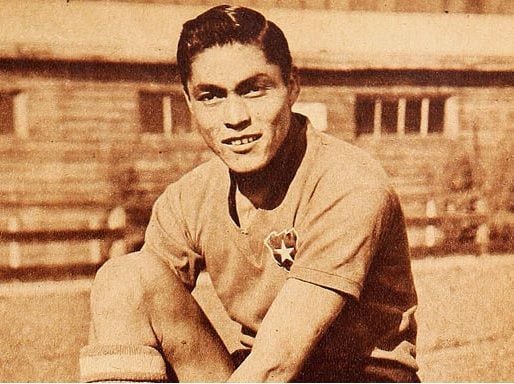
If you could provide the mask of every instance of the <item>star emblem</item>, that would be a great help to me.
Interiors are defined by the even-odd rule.
[[[294,261],[297,251],[297,244],[298,236],[295,229],[291,227],[291,229],[282,231],[278,233],[274,231],[267,236],[264,243],[269,250],[273,258],[278,265],[289,271]]]
[[[274,252],[280,256],[280,264],[284,264],[287,260],[291,263],[294,261],[291,255],[291,253],[295,250],[294,247],[286,247],[284,240],[282,240],[280,249],[275,249]]]

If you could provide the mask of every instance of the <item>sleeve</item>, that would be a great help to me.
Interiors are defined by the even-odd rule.
[[[145,242],[141,251],[150,253],[166,261],[187,287],[191,290],[194,288],[199,273],[204,267],[204,260],[201,254],[197,250],[183,213],[182,195],[180,192],[178,182],[169,186],[163,194],[158,198],[153,207],[151,217],[145,233]]]
[[[383,238],[388,217],[394,215],[394,192],[385,186],[358,186],[341,193],[341,186],[331,182],[323,186],[318,184],[318,189],[311,198],[308,211],[299,228],[298,251],[289,276],[301,280],[348,294],[358,300],[373,258]]]

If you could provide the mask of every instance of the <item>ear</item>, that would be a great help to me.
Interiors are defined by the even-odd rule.
[[[297,100],[300,92],[300,85],[298,69],[296,66],[292,66],[288,87],[289,89],[289,104],[292,108],[292,106]]]
[[[192,112],[192,108],[190,94],[183,88],[182,87],[182,92],[185,99],[187,105],[190,112]]]

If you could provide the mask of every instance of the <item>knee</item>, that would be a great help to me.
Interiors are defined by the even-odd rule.
[[[107,261],[98,271],[94,281],[91,293],[91,305],[93,314],[106,314],[120,309],[125,310],[144,310],[153,300],[153,296],[169,290],[173,290],[182,285],[169,266],[159,259],[139,252],[114,258]]]
[[[151,325],[153,295],[161,289],[158,285],[160,275],[172,275],[173,273],[166,265],[159,260],[140,253],[135,253],[111,259],[102,266],[96,275],[91,292],[91,310],[93,341],[108,343],[156,345],[155,333]]]
[[[136,254],[132,254],[115,258],[108,261],[98,271],[93,284],[91,292],[91,307],[93,316],[102,315],[107,315],[120,309],[120,307],[141,306],[145,293],[141,278],[141,265],[140,256]]]
[[[182,312],[181,307],[189,293],[168,265],[158,258],[139,252],[113,258],[106,262],[97,273],[91,292],[91,312],[93,341],[101,342],[134,343],[153,346],[158,345],[161,331],[154,329],[164,314],[159,312],[165,311],[170,320],[176,321]]]

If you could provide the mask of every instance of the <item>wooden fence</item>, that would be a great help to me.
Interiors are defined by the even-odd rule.
[[[1,252],[0,267],[0,279],[28,279],[54,277],[61,276],[88,275],[95,272],[98,267],[110,257],[126,253],[125,239],[127,234],[126,221],[126,215],[123,208],[117,207],[99,216],[92,216],[86,219],[87,226],[66,221],[43,228],[25,228],[19,217],[13,216],[8,219],[6,228],[0,228],[0,248]]]
[[[490,237],[489,236],[490,230],[489,215],[485,213],[447,213],[438,216],[406,217],[407,228],[410,233],[417,231],[419,236],[421,232],[422,241],[415,243],[411,242],[411,257],[418,258],[430,255],[440,255],[460,253],[469,253],[479,255],[489,252]]]
[[[90,220],[89,228],[55,228],[37,229],[23,228],[15,217],[11,219],[7,228],[0,229],[0,245],[4,255],[0,268],[0,279],[25,279],[44,278],[62,276],[89,275],[95,272],[108,258],[126,253],[142,240],[144,226],[132,228],[127,225],[125,209],[117,208],[107,213],[105,220]],[[489,251],[489,215],[485,213],[450,213],[435,215],[428,208],[426,216],[407,217],[406,221],[411,242],[411,254],[415,259],[429,255],[439,255],[461,253],[482,254]],[[31,259],[30,253],[38,252],[38,246],[50,243],[61,244],[69,254],[59,257],[53,254],[52,248],[39,248],[41,253],[46,253],[35,260]],[[73,253],[81,255],[72,257]]]

